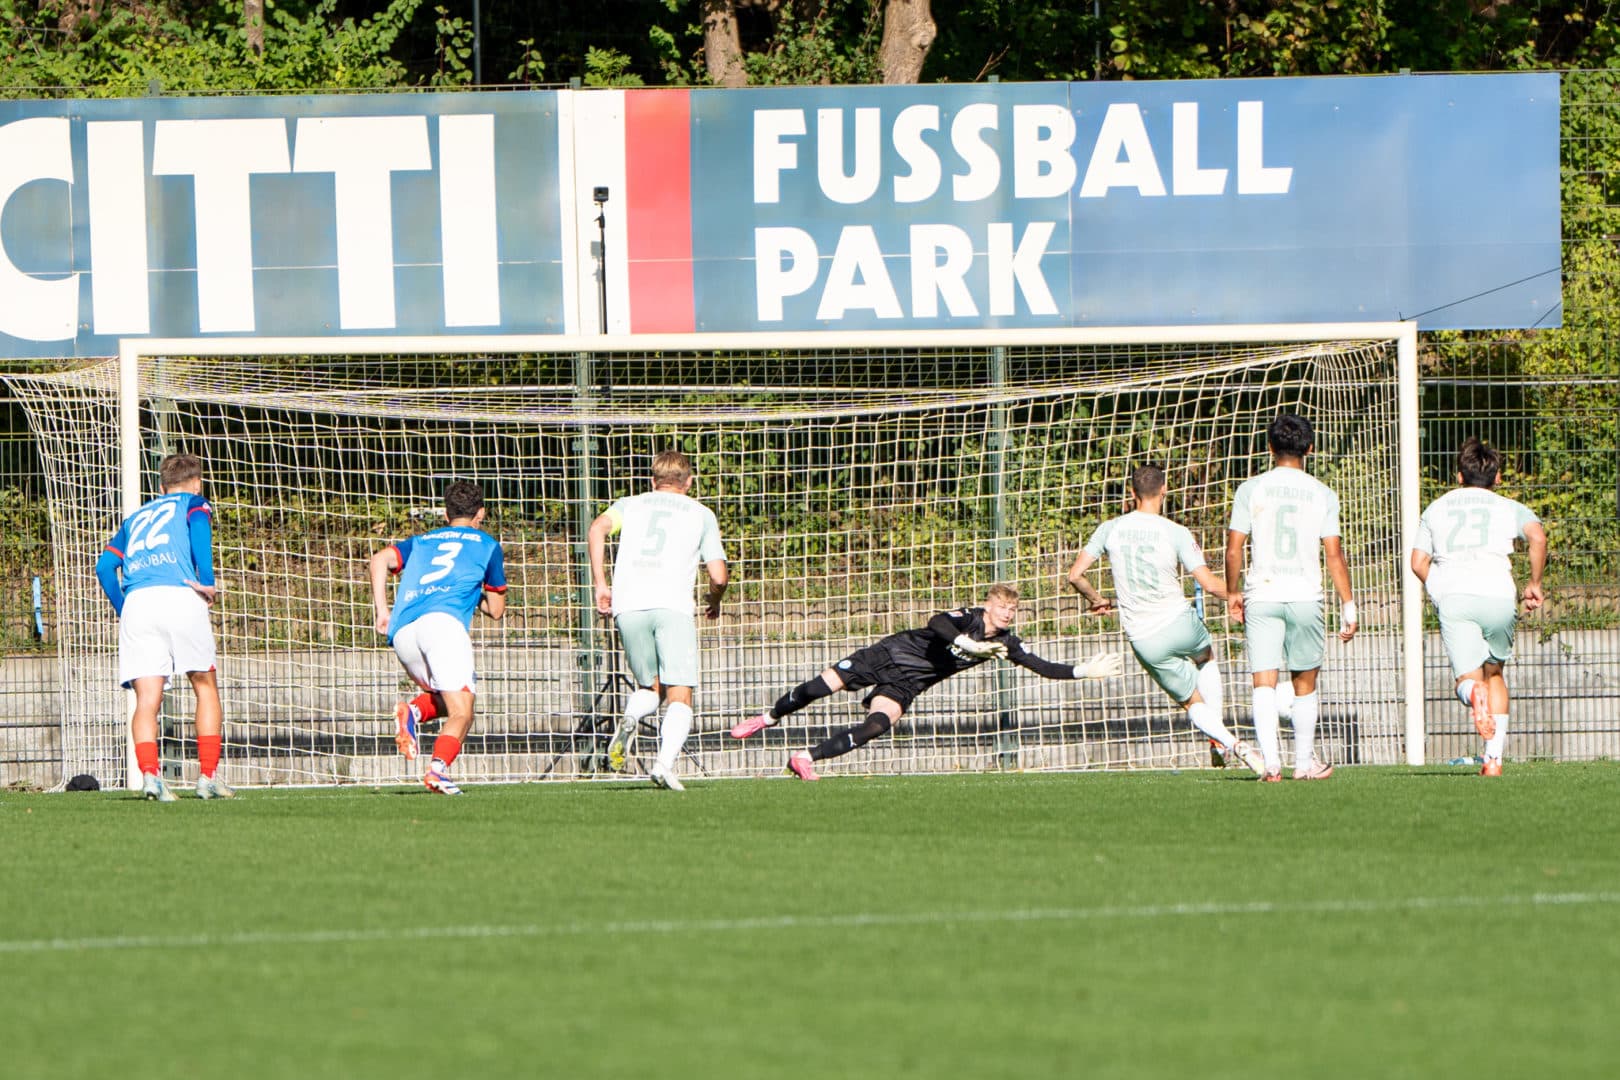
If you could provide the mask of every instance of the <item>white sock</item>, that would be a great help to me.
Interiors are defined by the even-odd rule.
[[[1254,687],[1252,694],[1253,710],[1257,741],[1265,760],[1265,766],[1268,773],[1279,773],[1281,769],[1281,760],[1278,716],[1276,706],[1276,690],[1272,687]]]
[[[659,695],[651,688],[638,688],[630,696],[626,704],[624,716],[624,724],[633,725],[656,711],[659,705]]]
[[[1204,702],[1212,707],[1217,717],[1223,716],[1224,710],[1224,688],[1222,674],[1216,661],[1212,659],[1197,669],[1197,689]]]
[[[1312,767],[1314,751],[1314,740],[1317,727],[1319,695],[1316,691],[1294,698],[1292,717],[1295,745],[1295,771],[1308,770]]]
[[[1476,682],[1472,679],[1464,679],[1456,685],[1456,695],[1465,707],[1471,707],[1471,695]]]
[[[657,758],[657,767],[664,771],[672,770],[691,728],[693,717],[693,709],[682,702],[668,704],[660,731],[660,743]]]
[[[1493,737],[1486,741],[1484,753],[1485,758],[1502,758],[1505,740],[1505,731],[1508,719],[1508,714],[1494,714],[1495,732]]]
[[[1295,692],[1287,672],[1279,672],[1279,679],[1276,689],[1276,703],[1277,715],[1281,718],[1292,718],[1296,701]]]
[[[1220,713],[1206,701],[1191,703],[1187,708],[1189,718],[1196,728],[1221,745],[1223,750],[1229,748],[1235,743],[1236,739],[1223,722]]]

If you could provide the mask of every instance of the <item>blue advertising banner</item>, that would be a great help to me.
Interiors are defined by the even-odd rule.
[[[299,335],[559,332],[565,330],[557,94],[537,93],[0,102],[0,356],[112,355],[121,336]]]
[[[692,190],[706,193],[692,205],[695,323],[699,330],[1244,323],[1414,319],[1425,329],[1554,326],[1560,322],[1559,81],[1552,73],[1203,81],[843,88],[697,92],[693,96]]]
[[[1517,328],[1560,325],[1559,78],[1552,73],[1123,83],[1007,84],[0,102],[0,357],[111,355],[121,337],[415,335],[578,332],[604,321],[611,332],[839,330],[1417,320],[1422,329]],[[598,268],[605,249],[605,311],[598,314]]]

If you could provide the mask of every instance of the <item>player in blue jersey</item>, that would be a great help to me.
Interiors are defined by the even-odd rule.
[[[201,496],[202,462],[195,456],[177,453],[162,460],[159,473],[163,494],[131,513],[108,543],[96,565],[97,579],[119,617],[119,678],[122,685],[134,690],[136,701],[130,729],[145,798],[166,803],[177,799],[161,778],[157,740],[158,714],[169,678],[182,672],[188,676],[196,696],[195,726],[201,770],[195,789],[200,798],[231,798],[235,793],[216,776],[221,753],[222,711],[216,677],[216,649],[207,611],[216,596],[212,551],[211,508]]]
[[[407,759],[415,760],[418,750],[417,735],[421,722],[442,716],[443,721],[423,783],[429,790],[450,796],[461,793],[448,774],[473,720],[476,684],[470,626],[475,609],[497,620],[504,614],[506,584],[503,552],[499,541],[480,528],[486,513],[480,487],[466,480],[449,483],[445,493],[446,526],[389,545],[371,556],[369,565],[378,633],[385,633],[406,671],[423,692],[396,708],[396,743]],[[399,576],[392,610],[387,603],[387,579],[391,573]]]

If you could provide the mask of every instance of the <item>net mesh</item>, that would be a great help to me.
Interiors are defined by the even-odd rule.
[[[1169,473],[1168,513],[1218,552],[1236,484],[1267,466],[1263,428],[1278,411],[1299,411],[1317,426],[1317,450],[1307,467],[1337,491],[1364,633],[1347,647],[1331,639],[1323,681],[1322,754],[1338,763],[1401,759],[1396,366],[1394,341],[1350,341],[1302,345],[1035,347],[312,357],[144,358],[140,370],[143,497],[151,497],[159,458],[183,450],[204,458],[221,593],[215,608],[229,776],[242,784],[384,783],[408,778],[392,740],[392,711],[409,683],[373,628],[365,560],[385,543],[439,523],[443,486],[457,477],[480,482],[510,580],[506,619],[473,623],[480,683],[476,721],[456,770],[461,781],[595,776],[629,687],[611,625],[593,613],[583,532],[615,498],[647,489],[652,454],[676,446],[694,460],[697,497],[717,513],[734,576],[722,620],[701,626],[702,684],[683,771],[693,776],[776,773],[786,755],[862,718],[858,694],[825,700],[743,745],[725,730],[852,650],[1011,582],[1023,596],[1017,630],[1036,654],[1068,662],[1127,647],[1114,619],[1085,615],[1063,576],[1090,529],[1126,508],[1129,469],[1151,459]],[[1207,761],[1204,741],[1132,661],[1123,678],[1099,682],[1050,681],[994,661],[928,690],[894,732],[831,766],[862,772],[1171,767]],[[96,584],[92,564],[120,520],[116,361],[12,380],[37,430],[46,465],[62,617],[64,772],[122,773],[126,707],[115,683],[116,623]],[[1228,723],[1249,724],[1240,637],[1213,600],[1207,612],[1227,681]],[[180,686],[165,701],[163,753],[172,770],[195,769],[190,690]]]

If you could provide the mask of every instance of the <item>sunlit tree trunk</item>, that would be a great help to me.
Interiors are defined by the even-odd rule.
[[[879,55],[884,84],[914,84],[918,81],[929,50],[936,37],[937,28],[930,11],[931,0],[887,0]]]
[[[257,55],[262,56],[264,49],[264,0],[243,0],[243,19],[248,47]]]
[[[711,82],[717,86],[740,87],[747,84],[746,70],[740,40],[734,0],[702,0],[705,63]]]

